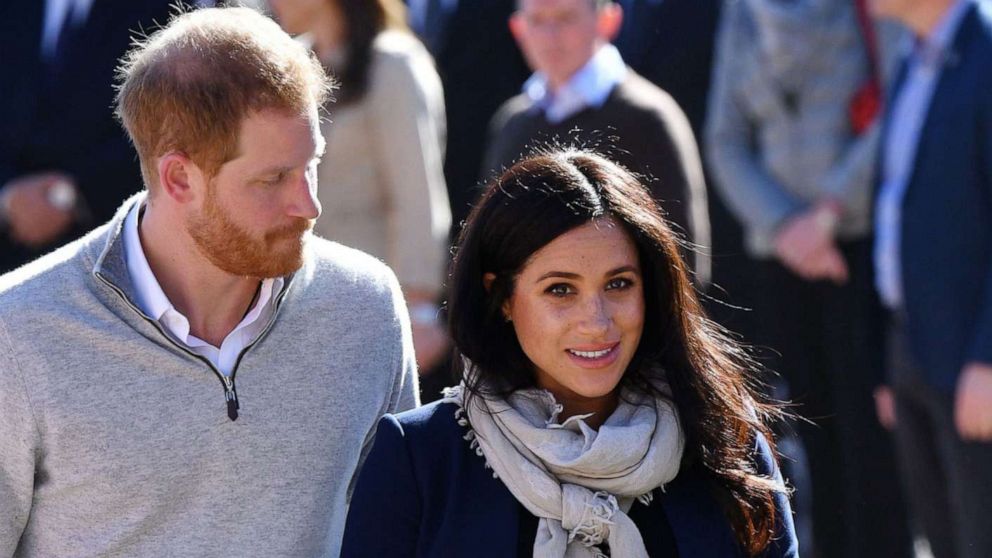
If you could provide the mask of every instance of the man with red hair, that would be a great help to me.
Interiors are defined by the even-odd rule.
[[[415,366],[405,305],[394,275],[376,259],[309,234],[319,211],[314,170],[324,147],[316,112],[330,87],[320,64],[272,21],[249,9],[205,9],[180,15],[128,55],[122,67],[117,111],[137,150],[147,191],[128,200],[110,222],[75,242],[0,279],[0,503],[0,556],[128,555],[334,556],[338,553],[351,482],[370,443],[379,416],[417,405]]]

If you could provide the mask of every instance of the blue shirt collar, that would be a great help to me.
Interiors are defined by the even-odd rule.
[[[928,65],[934,64],[938,65],[945,60],[950,54],[956,34],[973,0],[957,0],[946,12],[928,37],[914,37],[912,41],[912,55],[919,62]]]
[[[618,50],[613,45],[607,44],[600,47],[589,61],[555,92],[550,91],[547,76],[541,72],[536,72],[524,84],[523,91],[530,99],[536,108],[543,111],[550,122],[558,123],[587,108],[600,108],[605,102],[616,86],[626,77],[627,68]]]

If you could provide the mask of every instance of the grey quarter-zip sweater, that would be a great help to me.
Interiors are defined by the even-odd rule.
[[[124,259],[121,231],[124,216],[141,195],[126,202],[113,220],[79,240],[0,278],[0,557],[99,556],[287,556],[338,556],[351,485],[369,447],[379,416],[417,406],[417,382],[408,317],[396,279],[384,264],[365,254],[319,238],[309,241],[304,267],[287,280],[271,322],[241,354],[229,385],[207,360],[182,347],[137,308]]]

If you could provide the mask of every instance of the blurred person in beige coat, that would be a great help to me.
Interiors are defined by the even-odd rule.
[[[323,211],[314,228],[319,235],[365,251],[384,260],[397,274],[410,308],[418,365],[423,372],[434,367],[447,351],[447,338],[439,324],[437,302],[447,258],[447,237],[451,219],[442,167],[445,126],[443,90],[431,57],[405,24],[405,8],[399,0],[270,0],[269,4],[286,32],[304,35],[323,64],[333,73],[340,85],[321,129],[327,141],[327,150],[318,169],[319,197]]]

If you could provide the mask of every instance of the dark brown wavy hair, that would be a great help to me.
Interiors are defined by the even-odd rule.
[[[504,397],[512,391],[537,385],[532,363],[521,349],[512,325],[504,321],[501,306],[512,294],[516,277],[534,253],[564,233],[598,218],[611,218],[621,225],[636,245],[642,269],[645,303],[645,324],[640,344],[621,381],[626,388],[656,395],[650,381],[652,374],[665,374],[687,438],[682,468],[703,467],[742,547],[753,556],[767,547],[776,531],[774,493],[786,490],[778,481],[757,474],[753,454],[757,435],[766,437],[774,452],[769,423],[780,415],[780,409],[759,396],[752,362],[744,350],[704,315],[679,252],[680,244],[645,187],[629,172],[601,156],[588,151],[568,150],[537,155],[519,162],[490,184],[465,224],[453,259],[448,307],[450,333],[458,351],[472,363],[474,374],[461,373],[472,396]],[[483,275],[490,272],[496,276],[488,291],[484,285]]]
[[[360,100],[367,90],[372,56],[372,44],[379,33],[387,29],[399,29],[410,31],[405,22],[406,8],[400,0],[326,0],[337,4],[344,19],[344,26],[346,34],[347,56],[343,67],[335,69],[335,74],[341,84],[336,96],[337,103],[342,104]]]

